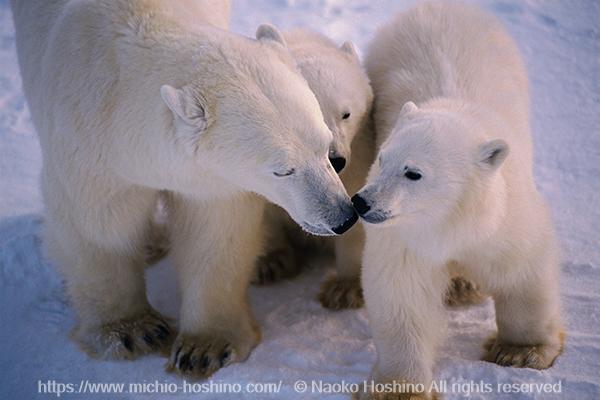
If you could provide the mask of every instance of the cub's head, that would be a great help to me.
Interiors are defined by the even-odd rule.
[[[458,113],[442,109],[418,109],[414,103],[409,102],[404,107],[393,131],[381,147],[377,160],[371,169],[367,184],[352,199],[358,212],[365,222],[382,226],[400,225],[413,230],[442,224],[456,213],[472,211],[464,209],[465,199],[469,199],[469,204],[474,204],[471,199],[486,197],[480,196],[494,178],[498,169],[508,154],[508,145],[503,140],[485,140],[479,127],[465,121]]]
[[[341,172],[350,159],[351,155],[351,143],[358,131],[363,127],[368,116],[373,98],[372,91],[366,74],[361,66],[355,47],[351,42],[347,41],[339,48],[328,46],[316,47],[312,53],[296,56],[298,66],[318,101],[325,121],[333,135],[329,156],[331,162],[337,173]],[[322,36],[314,40],[328,40]]]
[[[351,227],[357,219],[348,195],[328,159],[332,134],[325,123],[317,101],[304,79],[296,69],[282,36],[273,26],[263,25],[258,28],[256,40],[238,38],[236,43],[224,43],[211,60],[203,60],[211,63],[209,76],[199,76],[192,82],[177,88],[167,85],[162,86],[161,94],[173,117],[173,135],[183,151],[202,169],[206,169],[237,187],[260,194],[286,210],[295,221],[310,233],[320,235],[340,234]],[[198,191],[204,190],[199,184]]]

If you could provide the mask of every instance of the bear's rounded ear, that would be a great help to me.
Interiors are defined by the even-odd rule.
[[[359,59],[357,51],[355,45],[350,41],[345,41],[340,48],[342,51],[350,55],[357,60]]]
[[[207,121],[206,106],[204,98],[197,94],[192,93],[188,88],[177,89],[169,85],[163,85],[160,90],[162,98],[168,108],[172,111],[174,118],[193,128],[196,133],[202,133],[207,127]]]
[[[197,95],[193,95],[190,90],[182,89],[177,89],[169,85],[163,85],[161,88],[161,95],[163,100],[167,106],[173,113],[175,117],[192,126],[199,127],[207,122],[204,99]]]
[[[257,28],[256,35],[256,39],[261,41],[268,40],[276,42],[280,44],[285,47],[287,47],[287,44],[281,32],[274,26],[270,24],[262,24]]]
[[[418,109],[417,105],[413,102],[411,101],[407,101],[403,106],[400,112],[401,115],[405,115],[412,112],[417,111]]]
[[[491,140],[479,145],[477,153],[477,162],[480,167],[487,171],[494,171],[501,165],[506,158],[509,152],[509,146],[504,140],[498,139]]]

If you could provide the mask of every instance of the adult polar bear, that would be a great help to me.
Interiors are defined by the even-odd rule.
[[[462,274],[477,283],[494,298],[498,333],[488,344],[486,360],[505,366],[547,369],[561,352],[563,339],[558,286],[558,249],[546,206],[535,186],[532,169],[532,145],[529,125],[527,78],[516,46],[499,23],[487,14],[468,6],[450,3],[425,3],[398,16],[379,31],[370,47],[366,65],[376,96],[374,107],[379,157],[370,172],[367,184],[353,199],[358,212],[367,223],[363,273],[364,294],[378,356],[372,375],[379,382],[409,382],[419,393],[409,398],[428,397],[436,345],[441,337],[440,325],[443,320],[442,296],[448,280],[448,265],[460,265]]]
[[[246,300],[247,286],[260,241],[258,235],[264,201],[251,192],[256,192],[286,209],[310,233],[325,235],[344,232],[356,220],[356,213],[327,157],[332,136],[324,121],[316,99],[294,66],[279,32],[268,26],[259,27],[255,41],[197,21],[204,17],[190,17],[189,2],[146,0],[75,1],[59,0],[14,0],[12,4],[16,28],[18,55],[26,94],[43,152],[42,189],[47,210],[46,243],[50,254],[67,277],[68,290],[78,314],[78,325],[72,334],[88,353],[103,357],[128,358],[167,348],[172,330],[146,300],[142,254],[159,190],[169,190],[168,205],[171,211],[172,255],[183,293],[179,335],[171,350],[169,368],[186,375],[206,376],[230,362],[245,359],[260,337]],[[226,8],[215,24],[226,25]]]

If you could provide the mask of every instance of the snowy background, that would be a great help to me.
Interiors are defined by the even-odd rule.
[[[532,95],[532,122],[535,145],[535,170],[539,187],[551,205],[563,249],[562,297],[568,330],[565,352],[549,371],[507,369],[479,361],[483,340],[495,330],[492,302],[468,309],[450,311],[449,335],[440,352],[435,377],[453,382],[520,383],[561,383],[562,394],[520,394],[514,398],[600,399],[600,2],[593,0],[505,0],[484,0],[477,3],[498,16],[516,38],[528,66]],[[89,359],[67,338],[75,319],[63,292],[60,277],[41,255],[39,233],[44,221],[38,179],[41,163],[40,149],[23,96],[15,52],[14,30],[8,0],[0,0],[0,399],[25,399],[38,397],[38,380],[79,384],[84,378],[94,382],[154,382],[182,384],[181,380],[162,371],[165,359],[153,355],[133,362],[108,362]],[[245,363],[232,365],[213,375],[215,383],[282,382],[281,393],[272,398],[316,398],[317,394],[297,394],[292,386],[297,379],[333,382],[359,382],[367,378],[375,355],[364,311],[329,312],[314,300],[325,270],[315,268],[296,279],[266,288],[251,289],[252,303],[262,328],[263,340]],[[412,2],[392,0],[233,0],[232,30],[251,36],[260,22],[270,22],[282,28],[305,26],[319,30],[340,42],[351,38],[363,52],[375,29],[396,11],[404,9]],[[168,260],[148,271],[151,302],[164,313],[176,318],[179,299],[175,280]],[[142,395],[112,395],[106,398],[145,398]],[[491,393],[486,398],[513,398],[506,394]],[[446,394],[447,399],[463,398],[462,394]],[[205,398],[225,398],[233,396],[212,394]],[[469,398],[485,398],[478,393]],[[344,394],[329,397],[346,398]],[[78,395],[62,395],[73,399]],[[171,397],[186,397],[180,393]]]

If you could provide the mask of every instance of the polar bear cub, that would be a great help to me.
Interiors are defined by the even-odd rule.
[[[318,101],[326,123],[333,134],[333,140],[330,146],[329,158],[349,193],[354,193],[363,186],[374,155],[373,137],[369,122],[373,95],[366,73],[362,67],[354,45],[348,41],[339,46],[323,35],[306,29],[297,29],[283,33],[285,41],[298,67]],[[294,275],[301,267],[303,260],[302,252],[304,246],[318,246],[318,240],[328,248],[332,243],[328,240],[313,238],[303,234],[292,220],[278,206],[267,206],[265,217],[265,226],[267,233],[265,256],[258,258],[256,279],[257,283],[266,283]],[[321,299],[323,304],[331,308],[339,308],[362,304],[359,281],[364,237],[362,226],[357,225],[343,235],[334,239],[337,269],[337,276],[325,284]]]
[[[43,151],[42,189],[47,213],[45,242],[50,255],[66,276],[68,290],[79,319],[72,336],[92,356],[127,359],[155,351],[170,351],[169,369],[185,375],[203,377],[232,362],[244,360],[259,340],[259,331],[247,301],[247,288],[255,259],[260,249],[260,227],[264,202],[255,192],[284,208],[303,229],[318,235],[335,235],[347,230],[357,218],[348,195],[328,159],[332,135],[324,120],[316,98],[296,68],[280,32],[267,24],[258,28],[256,41],[218,28],[226,25],[226,9],[215,23],[194,24],[183,17],[185,3],[151,0],[77,1],[14,0],[12,6],[16,29],[18,55],[26,95]],[[179,332],[172,347],[175,332],[165,319],[149,305],[145,291],[143,252],[159,192],[167,190],[173,262],[181,285],[182,299]]]
[[[374,115],[379,151],[366,185],[352,199],[366,226],[366,245],[363,263],[363,289],[378,356],[372,372],[373,379],[381,382],[398,381],[424,384],[425,392],[416,395],[428,398],[436,346],[442,337],[440,325],[444,321],[442,295],[449,279],[448,265],[459,265],[463,275],[478,284],[494,298],[498,332],[488,343],[485,359],[500,365],[541,369],[550,367],[562,350],[563,340],[558,284],[558,248],[548,210],[534,183],[532,168],[532,143],[529,125],[527,77],[517,47],[503,28],[494,18],[470,6],[448,3],[425,3],[397,16],[377,33],[369,49],[366,65],[375,93]]]

